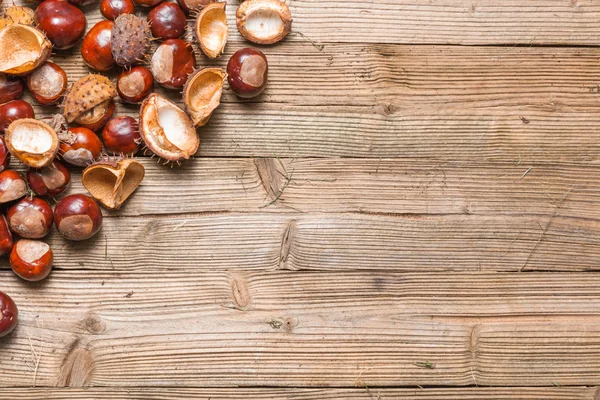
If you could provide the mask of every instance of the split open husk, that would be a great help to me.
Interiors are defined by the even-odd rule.
[[[189,116],[180,108],[174,103],[159,94],[152,93],[143,102],[140,109],[139,130],[147,148],[158,156],[172,162],[176,162],[183,159],[187,159],[194,155],[198,149],[200,141],[193,123]]]
[[[228,39],[228,28],[225,9],[227,3],[223,2],[214,2],[205,6],[200,12],[196,20],[195,29],[196,36],[202,50],[205,55],[213,59],[218,58],[222,54]]]
[[[290,32],[292,23],[292,17],[288,6],[283,2],[279,0],[246,0],[239,7],[236,14],[236,21],[238,29],[242,36],[252,42],[259,44],[272,44],[280,41]]]
[[[91,119],[98,118],[98,116],[102,116],[111,103],[112,98],[118,95],[115,85],[107,77],[97,74],[90,74],[81,78],[72,85],[66,94],[63,104],[63,115],[69,123],[73,122],[84,123]]]
[[[219,68],[204,68],[189,76],[183,92],[183,101],[188,112],[196,126],[202,126],[206,124],[215,109],[219,106],[224,82],[227,76],[227,74]]]
[[[38,29],[28,25],[14,24],[10,24],[0,30],[0,72],[12,75],[26,75],[35,69],[47,60],[51,53],[52,45],[43,32]]]
[[[107,208],[113,210],[119,209],[122,205],[138,187],[142,181],[145,174],[145,169],[143,165],[134,159],[125,158],[120,160],[108,160],[99,162],[89,166],[83,171],[82,178],[82,183],[92,196]]]
[[[49,125],[41,121],[28,118],[14,120],[5,131],[5,139],[6,145],[12,155],[28,166],[34,168],[41,168],[51,164],[57,153],[59,148],[59,139],[55,130]]]

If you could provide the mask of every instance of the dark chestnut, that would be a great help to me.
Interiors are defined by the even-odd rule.
[[[66,238],[70,240],[78,241],[87,239],[93,236],[100,230],[102,223],[102,213],[99,206],[91,197],[81,194],[75,194],[64,197],[56,204],[54,212],[54,220],[57,230]]]
[[[266,88],[268,77],[268,65],[266,57],[261,51],[253,48],[243,48],[234,53],[230,59],[227,66],[228,81],[231,89],[236,95],[242,98],[250,98],[258,96]]]
[[[67,76],[64,70],[59,66],[52,62],[46,62],[27,77],[27,86],[30,92],[39,104],[46,105],[55,104],[66,91],[67,89]]]
[[[134,104],[139,103],[153,91],[154,83],[153,85],[154,79],[152,74],[145,66],[137,66],[130,69],[126,69],[118,76],[117,83],[117,90],[119,95],[123,101]]]
[[[24,85],[23,80],[17,77],[9,76],[3,73],[0,73],[0,104],[19,99],[22,95],[24,90]]]
[[[16,305],[14,301],[5,292],[0,292],[0,337],[4,337],[13,331],[17,324],[18,316],[18,310]]]
[[[6,215],[11,231],[24,238],[33,239],[39,239],[47,235],[52,225],[53,219],[53,214],[51,206],[44,200],[38,197],[31,197],[27,196],[9,208]]]
[[[100,6],[100,10],[103,16],[107,19],[113,21],[121,14],[133,14],[135,11],[135,6],[132,0],[101,0]]]
[[[61,142],[59,151],[62,156],[62,159],[68,163],[76,166],[85,167],[101,156],[102,150],[102,143],[96,134],[88,128],[78,127],[73,127],[68,129],[68,136]]]
[[[34,118],[34,111],[30,104],[23,100],[14,100],[0,105],[0,134],[4,134],[7,127],[15,120],[25,118]]]
[[[90,5],[96,3],[97,0],[68,0],[69,3],[73,5],[78,7],[82,7]]]
[[[139,151],[141,144],[141,139],[138,122],[134,118],[127,116],[122,116],[113,119],[106,125],[102,133],[102,138],[106,149],[113,154],[134,155]]]
[[[4,137],[0,136],[0,172],[4,171],[8,166],[10,162],[11,155],[7,147],[5,142]]]
[[[0,204],[10,202],[24,197],[28,192],[27,183],[21,173],[13,170],[5,170],[0,173]]]
[[[112,54],[111,47],[112,28],[114,24],[112,21],[104,20],[105,21],[100,21],[93,26],[84,37],[81,49],[82,58],[87,65],[92,68],[99,71],[108,71],[116,64]]]
[[[27,173],[27,181],[32,191],[36,194],[42,196],[56,196],[63,192],[68,188],[70,181],[70,173],[64,165],[55,159],[50,165],[39,169],[34,169],[30,168]]]
[[[115,109],[115,102],[111,99],[99,104],[83,114],[82,114],[74,120],[79,126],[87,128],[95,132],[100,131],[113,116]]]
[[[9,258],[9,262],[14,273],[22,279],[30,281],[39,281],[47,277],[52,270],[53,256],[53,252],[48,244],[39,240],[21,239],[14,245]]]
[[[45,0],[37,6],[35,13],[35,19],[39,29],[43,30],[55,49],[61,50],[70,48],[77,44],[84,35],[86,27],[86,19],[84,13],[78,8],[70,4],[65,0]]]
[[[163,2],[165,0],[134,0],[135,4],[136,4],[143,7],[154,7]]]
[[[154,78],[163,86],[170,89],[181,89],[184,85],[188,77],[194,70],[196,66],[196,60],[192,46],[187,42],[181,39],[168,39],[161,44],[156,50],[151,60],[151,67]]]
[[[14,244],[13,237],[9,227],[8,222],[5,216],[0,214],[0,256],[4,256],[10,254]]]
[[[147,18],[150,25],[153,37],[160,39],[172,39],[181,37],[185,32],[187,25],[186,15],[176,3],[165,2],[153,8],[149,13]]]

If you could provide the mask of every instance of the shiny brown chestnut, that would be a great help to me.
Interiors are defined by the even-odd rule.
[[[175,3],[165,2],[153,8],[149,13],[147,18],[150,25],[153,37],[160,39],[172,39],[181,37],[185,32],[187,25],[186,15],[180,7]]]
[[[34,118],[34,111],[31,105],[27,102],[23,100],[14,100],[0,105],[0,134],[4,134],[7,127],[15,120],[25,118]]]
[[[65,0],[45,0],[37,6],[35,13],[35,18],[38,28],[45,32],[47,37],[53,45],[55,49],[62,50],[70,48],[77,44],[84,35],[86,27],[86,19],[84,13],[78,8],[70,4]]]
[[[9,76],[3,73],[0,73],[0,104],[4,103],[21,98],[24,90],[24,85],[23,80],[17,77]]]
[[[14,301],[5,292],[0,292],[0,337],[4,337],[13,331],[17,324],[18,316],[18,310],[16,305]]]
[[[231,89],[236,95],[242,98],[250,98],[255,97],[262,93],[266,87],[268,78],[268,63],[265,55],[259,50],[252,48],[244,48],[235,52],[230,59],[227,66],[228,82]]]
[[[44,200],[38,197],[32,197],[26,196],[8,209],[6,215],[11,231],[16,234],[24,238],[31,239],[39,239],[47,235],[52,225],[53,219],[53,214],[51,206]]]
[[[5,216],[0,214],[0,256],[5,256],[10,254],[14,244],[13,237],[8,225],[8,222]]]
[[[19,172],[12,170],[5,170],[0,173],[0,204],[10,202],[24,197],[28,192],[26,180]]]
[[[146,7],[154,7],[163,2],[165,0],[134,0],[135,4],[139,6]]]
[[[64,197],[57,203],[54,212],[54,220],[57,230],[66,238],[70,240],[78,241],[87,239],[93,236],[100,230],[102,223],[102,212],[96,201],[87,195],[79,194],[75,194]]]
[[[30,281],[38,281],[42,280],[48,276],[52,269],[53,257],[53,252],[48,244],[39,240],[21,239],[14,245],[9,258],[10,265],[14,273],[22,279]]]
[[[29,169],[27,172],[27,181],[32,191],[39,196],[56,196],[63,192],[68,188],[70,181],[70,171],[61,163],[55,159],[51,165],[38,169]]]
[[[102,139],[107,150],[113,154],[134,155],[140,150],[141,144],[141,139],[138,122],[134,118],[127,116],[122,116],[113,119],[106,125],[102,133]]]
[[[114,23],[111,21],[106,20],[104,21],[100,21],[93,26],[84,37],[81,49],[82,58],[87,65],[92,68],[99,71],[109,71],[115,64],[111,49],[111,44],[112,30]]]
[[[69,3],[75,6],[80,7],[84,7],[93,4],[97,2],[97,0],[67,0]]]
[[[102,143],[96,134],[88,128],[80,127],[73,127],[68,129],[68,133],[60,145],[59,155],[60,153],[63,160],[72,165],[84,167],[91,163],[102,155]]]
[[[9,152],[5,142],[4,137],[0,137],[0,172],[3,171],[8,168],[10,162],[11,156],[10,152]]]
[[[196,66],[196,60],[192,46],[187,42],[181,39],[168,39],[161,44],[156,50],[151,60],[151,67],[154,78],[164,87],[171,89],[181,89],[184,85],[188,77],[194,70]]]
[[[87,128],[95,132],[100,131],[113,116],[115,109],[115,102],[111,99],[99,104],[88,111],[82,114],[73,121],[79,125],[79,126]]]
[[[52,62],[46,62],[27,77],[27,86],[30,92],[39,104],[44,105],[48,105],[55,104],[66,91],[68,82],[66,72],[59,66]]]
[[[134,104],[139,103],[153,91],[154,85],[154,79],[152,74],[145,66],[137,66],[128,70],[124,70],[119,76],[117,80],[117,90],[119,95],[123,101]]]
[[[135,6],[132,0],[101,0],[100,7],[101,14],[107,19],[113,21],[121,14],[133,14],[135,11]]]

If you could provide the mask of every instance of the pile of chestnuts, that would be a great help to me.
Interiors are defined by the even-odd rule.
[[[198,68],[196,52],[200,52],[210,59],[221,58],[229,37],[225,2],[210,0],[100,0],[99,10],[106,19],[98,22],[88,30],[86,17],[80,7],[92,5],[96,0],[37,0],[37,7],[7,6],[0,11],[0,208],[0,256],[8,256],[11,268],[18,277],[30,281],[41,281],[51,273],[53,262],[53,250],[44,240],[53,227],[67,240],[78,241],[93,237],[102,228],[101,206],[116,211],[138,187],[145,174],[143,165],[133,158],[139,151],[150,152],[171,166],[196,155],[200,144],[197,128],[206,124],[219,104],[226,79],[232,92],[241,98],[251,98],[260,95],[267,85],[268,63],[265,55],[256,48],[241,48],[229,59],[226,70],[216,67]],[[279,42],[290,32],[292,20],[288,6],[280,0],[247,0],[240,3],[236,15],[236,25],[242,36],[253,43],[266,45]],[[49,59],[53,52],[71,48],[80,43],[82,60],[93,72],[69,84],[69,78],[65,70]],[[0,292],[0,338],[13,330],[17,321],[17,306],[7,294]],[[72,178],[68,166],[84,168],[81,181],[90,194],[73,194],[62,197]],[[37,120],[32,105],[21,99],[26,89],[40,106],[59,106],[61,111],[50,118]],[[140,105],[139,118],[115,116],[117,96],[124,103]],[[155,83],[182,95],[183,107],[154,91]],[[11,158],[27,167],[26,174],[9,168]],[[115,82],[102,74],[119,68]],[[135,12],[148,9],[146,19]]]

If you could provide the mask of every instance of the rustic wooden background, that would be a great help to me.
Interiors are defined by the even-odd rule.
[[[88,243],[67,243],[55,233],[49,238],[56,255],[55,269],[47,281],[31,284],[14,277],[4,260],[0,272],[0,289],[11,294],[21,308],[18,330],[0,343],[0,399],[362,399],[599,399],[600,371],[600,3],[594,0],[377,0],[291,0],[294,32],[282,44],[262,48],[270,62],[269,89],[257,100],[241,102],[226,88],[221,106],[201,133],[200,157],[172,170],[141,157],[148,174],[139,190],[119,213],[107,213],[102,231]],[[245,45],[234,26],[236,0],[228,1],[231,38],[223,58],[215,63],[198,54],[199,65],[225,65],[231,53]],[[71,82],[87,72],[76,49],[53,57],[68,72]],[[88,7],[89,29],[101,16]],[[119,114],[134,114],[137,108],[119,106]],[[71,192],[83,191],[76,173]],[[36,107],[39,117],[49,112]]]

